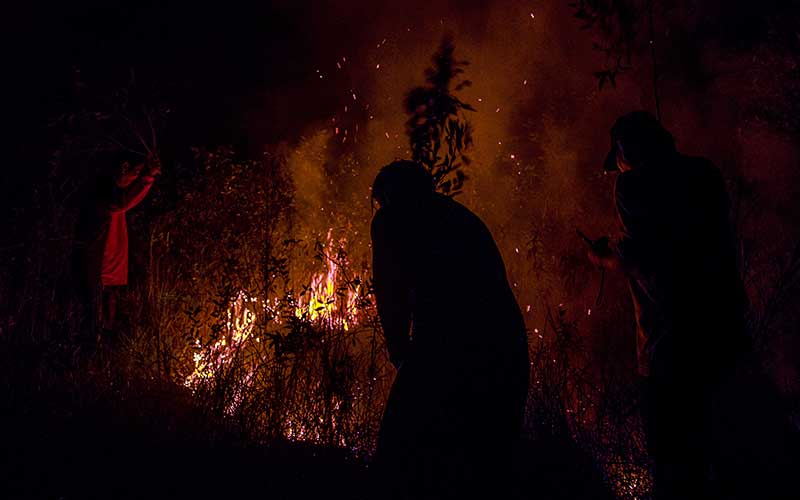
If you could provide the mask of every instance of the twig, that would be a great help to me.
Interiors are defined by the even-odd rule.
[[[130,125],[131,129],[137,137],[147,152],[147,155],[150,155],[152,152],[136,126],[130,118],[126,114],[122,114],[123,119]]]
[[[115,144],[120,148],[126,151],[134,153],[142,156],[146,158],[147,154],[137,150],[130,148],[126,146],[122,143],[111,136],[106,136],[107,139],[111,141]]]

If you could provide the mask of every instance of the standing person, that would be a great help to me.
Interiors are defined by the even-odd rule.
[[[88,341],[99,339],[101,334],[106,335],[116,333],[117,304],[120,295],[128,282],[128,239],[126,213],[145,198],[161,168],[160,160],[155,156],[149,156],[144,164],[133,165],[128,161],[122,161],[110,176],[102,176],[97,183],[95,191],[86,202],[79,219],[77,232],[78,276],[81,297],[84,305],[84,318],[81,334]]]
[[[620,233],[616,239],[601,238],[589,252],[589,259],[598,266],[621,271],[627,276],[635,310],[639,371],[643,382],[642,415],[648,447],[654,463],[654,499],[714,498],[716,488],[711,479],[720,469],[715,469],[718,449],[713,432],[719,416],[714,413],[715,396],[733,375],[736,363],[746,349],[744,317],[746,298],[737,268],[736,247],[729,219],[729,201],[721,174],[707,159],[681,155],[676,149],[672,135],[648,112],[636,111],[618,118],[611,131],[611,148],[604,165],[606,171],[619,172],[613,192]]]
[[[380,206],[372,221],[373,281],[377,306],[390,359],[398,371],[389,397],[381,427],[376,460],[389,495],[395,498],[432,498],[497,497],[508,485],[500,473],[508,471],[513,443],[519,436],[527,393],[529,366],[524,320],[506,277],[504,262],[486,225],[474,214],[454,200],[435,192],[430,174],[418,163],[400,160],[383,168],[375,179],[371,194]]]

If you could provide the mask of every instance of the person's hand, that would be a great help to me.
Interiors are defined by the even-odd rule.
[[[128,176],[131,178],[131,182],[139,176],[143,169],[144,165],[140,163],[132,167],[127,162],[123,164],[123,174]]]
[[[161,163],[159,158],[156,154],[152,154],[148,156],[146,161],[147,167],[147,171],[148,175],[155,177],[161,173]]]
[[[595,240],[587,253],[589,260],[595,265],[600,268],[614,270],[626,270],[625,264],[617,253],[612,250],[608,236]]]
[[[603,267],[607,259],[609,259],[612,255],[612,251],[610,247],[610,241],[608,237],[604,236],[594,241],[593,243],[587,252],[588,259],[594,264],[599,267]]]
[[[411,342],[410,341],[398,344],[394,343],[387,346],[389,349],[389,358],[394,367],[399,371],[400,369],[407,360],[409,358],[411,346]]]
[[[608,236],[603,236],[594,241],[591,247],[592,252],[600,256],[607,256],[612,253],[610,245],[610,240]]]
[[[396,353],[390,353],[390,361],[397,371],[399,371],[405,360],[405,358],[401,356]]]

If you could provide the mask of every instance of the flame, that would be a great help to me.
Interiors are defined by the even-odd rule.
[[[293,315],[300,320],[331,331],[349,331],[359,323],[358,306],[362,289],[359,281],[348,282],[346,267],[350,265],[344,257],[327,255],[325,251],[344,247],[346,240],[342,239],[335,241],[328,230],[326,245],[320,247],[319,256],[326,266],[323,270],[311,276],[310,281],[296,299],[290,293],[286,298],[268,300],[252,296],[246,291],[242,290],[229,301],[222,335],[209,345],[204,345],[199,338],[194,339],[193,370],[184,380],[184,385],[194,391],[202,384],[212,380],[234,362],[237,354],[251,342],[260,343],[262,339],[253,335],[259,313],[273,325],[283,325],[287,315]],[[298,441],[320,441],[319,431],[306,429],[302,423],[286,420],[283,432],[288,439]],[[236,385],[234,394],[226,409],[229,414],[233,413],[241,402],[258,366],[247,366],[245,373]],[[285,311],[282,318],[280,311]]]
[[[341,328],[347,331],[358,323],[358,299],[361,289],[361,284],[349,286],[343,278],[342,267],[348,264],[344,259],[334,259],[330,256],[324,256],[326,270],[312,277],[309,287],[301,296],[295,309],[295,316],[331,328]],[[329,229],[327,237],[327,248],[332,248],[336,246]],[[346,239],[342,239],[338,241],[338,247],[343,247],[346,243]]]
[[[232,301],[227,311],[225,334],[204,350],[200,339],[195,339],[194,347],[198,350],[193,354],[194,370],[183,382],[186,387],[194,387],[204,380],[212,379],[219,369],[227,364],[251,336],[256,321],[255,306],[259,300],[249,296],[245,291],[240,291]]]

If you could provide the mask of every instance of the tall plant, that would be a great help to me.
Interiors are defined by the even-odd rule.
[[[460,79],[468,62],[454,58],[455,45],[451,36],[445,36],[442,41],[438,50],[432,58],[432,66],[425,70],[425,84],[414,88],[406,95],[405,106],[409,118],[406,125],[413,159],[421,164],[432,174],[437,190],[449,196],[455,196],[461,192],[466,176],[461,167],[469,164],[470,160],[466,153],[472,143],[472,126],[464,115],[464,111],[476,111],[471,105],[460,100],[453,93],[471,85],[471,80]]]

